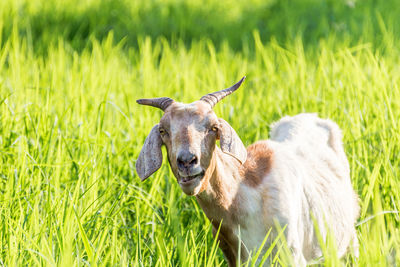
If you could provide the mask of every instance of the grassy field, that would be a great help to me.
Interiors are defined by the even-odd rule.
[[[353,185],[360,197],[361,213],[357,228],[360,244],[360,256],[357,262],[350,256],[339,261],[330,243],[324,245],[325,266],[400,266],[400,260],[400,155],[400,50],[399,45],[400,5],[395,1],[270,1],[248,0],[233,4],[229,1],[171,1],[2,0],[0,7],[0,265],[9,266],[227,266],[212,237],[210,224],[194,199],[183,194],[166,164],[143,184],[135,172],[135,162],[145,138],[161,115],[161,111],[137,105],[134,100],[144,97],[168,96],[183,102],[192,102],[207,93],[227,87],[244,75],[248,77],[240,90],[215,107],[215,111],[235,128],[246,145],[268,137],[269,125],[283,116],[306,112],[313,112],[336,121],[343,130],[345,150],[350,162]],[[285,262],[284,252],[274,263]]]

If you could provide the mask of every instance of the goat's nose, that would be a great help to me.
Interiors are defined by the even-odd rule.
[[[183,152],[182,152],[178,154],[177,160],[178,168],[182,170],[191,168],[192,167],[197,164],[198,160],[197,156],[187,151]]]

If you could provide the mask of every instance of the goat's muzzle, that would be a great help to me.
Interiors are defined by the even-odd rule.
[[[197,165],[198,163],[198,157],[195,155],[187,151],[180,152],[177,158],[177,165],[180,171],[186,171],[191,169]]]

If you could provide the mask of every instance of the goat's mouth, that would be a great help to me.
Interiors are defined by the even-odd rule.
[[[191,182],[193,182],[198,178],[199,180],[203,178],[205,172],[203,171],[195,175],[189,176],[184,176],[186,177],[181,176],[180,178],[181,178],[179,183],[182,185],[189,185],[193,183]]]

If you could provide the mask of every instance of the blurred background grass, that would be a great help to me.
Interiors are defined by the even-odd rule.
[[[187,45],[196,40],[209,39],[218,46],[224,42],[228,42],[230,47],[237,49],[253,45],[252,31],[257,29],[263,42],[276,38],[280,44],[290,42],[296,37],[300,37],[306,45],[316,45],[321,39],[334,37],[351,45],[361,42],[369,42],[378,48],[389,32],[393,36],[399,36],[400,18],[400,6],[398,0],[360,0],[240,0],[236,1],[220,0],[191,1],[187,0],[151,0],[147,1],[111,0],[86,0],[40,1],[14,0],[16,1],[1,1],[0,6],[3,40],[7,39],[17,24],[20,36],[25,36],[36,50],[44,50],[50,44],[62,40],[69,43],[75,49],[82,49],[88,45],[88,40],[93,37],[100,41],[106,38],[109,32],[113,30],[115,41],[125,40],[127,45],[136,46],[138,37],[163,37],[172,42],[182,41]]]

